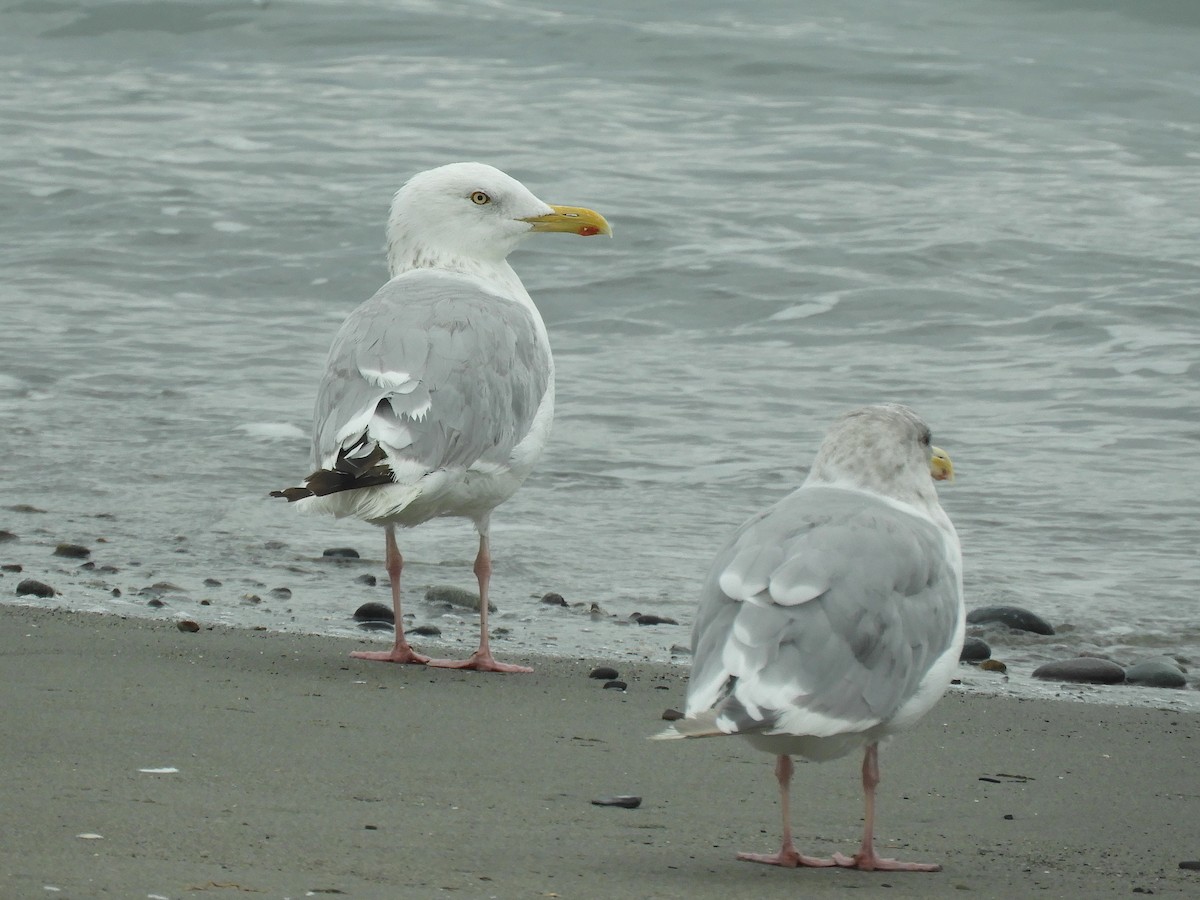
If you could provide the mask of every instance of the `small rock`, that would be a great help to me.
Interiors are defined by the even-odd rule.
[[[592,669],[589,674],[589,678],[603,680],[609,680],[616,679],[619,674],[618,670],[612,667],[606,666],[599,666]]]
[[[10,542],[19,540],[19,536],[9,530],[0,530],[0,543]]]
[[[674,619],[653,614],[634,613],[631,617],[638,625],[657,625],[661,624],[678,625],[679,623]]]
[[[610,680],[603,685],[603,689],[610,690],[617,690],[624,691],[627,689],[627,685],[624,681],[616,680]]]
[[[429,587],[424,596],[424,600],[429,603],[438,604],[440,603],[478,611],[480,602],[479,597],[477,593],[452,586],[444,585]],[[489,612],[495,612],[498,608],[493,604],[489,602]]]
[[[549,592],[542,596],[540,603],[550,605],[565,607],[568,605],[564,597],[560,594],[553,592]]]
[[[979,663],[980,670],[1002,673],[1006,673],[1006,664],[1000,661],[993,659],[986,659]]]
[[[7,572],[18,573],[23,572],[23,566],[20,564],[5,564],[0,566],[0,570]]]
[[[376,575],[365,573],[358,576],[355,580],[356,583],[360,583],[369,586],[375,586],[379,583]]]
[[[661,718],[666,721],[675,721],[684,718],[684,714],[679,710],[672,708],[667,708],[662,714]]]
[[[259,595],[251,593],[246,593],[241,596],[240,600],[243,604],[252,605],[258,604],[262,602],[262,599]]]
[[[669,648],[669,652],[673,655],[691,655],[692,651],[690,646],[679,644],[674,644]]]
[[[37,514],[43,514],[47,511],[27,504],[17,504],[9,507],[11,511],[24,514],[28,513]]]
[[[591,803],[598,806],[607,806],[631,809],[636,809],[641,805],[642,799],[640,796],[628,795],[620,795],[612,797],[593,799]]]
[[[1123,668],[1114,662],[1090,657],[1081,657],[1073,659],[1046,663],[1034,670],[1033,677],[1048,680],[1104,684],[1116,684],[1125,681],[1125,673]]]
[[[443,633],[438,626],[430,624],[423,624],[414,627],[408,628],[407,633],[416,635],[431,636],[439,636]]]
[[[1027,631],[1043,635],[1055,635],[1055,630],[1051,625],[1039,616],[1023,608],[1010,606],[988,606],[972,610],[967,614],[966,621],[971,624],[979,624],[1000,623],[1017,630]]]
[[[343,548],[329,548],[324,550],[322,556],[326,558],[341,559],[359,559],[360,555],[356,549],[345,547]]]
[[[156,608],[161,608],[166,606],[165,601],[158,597],[152,597],[147,603],[148,606]]]
[[[991,655],[991,649],[989,645],[981,639],[973,637],[965,638],[962,650],[960,654],[960,661],[965,662],[979,662],[988,659]]]
[[[293,596],[291,589],[284,587],[279,587],[270,590],[271,596],[277,599],[289,599]]]
[[[1181,688],[1186,686],[1187,682],[1185,675],[1173,662],[1169,662],[1163,659],[1154,659],[1139,662],[1125,669],[1125,679],[1127,683],[1143,686],[1166,688]]]
[[[222,582],[218,579],[211,577],[206,577],[203,581],[204,586],[213,587],[221,586]]]
[[[193,620],[184,619],[177,622],[177,627],[181,632],[192,633],[197,633],[200,629],[200,625]]]
[[[357,621],[382,621],[394,623],[394,610],[389,606],[376,602],[367,602],[358,607],[354,612],[352,618]]]
[[[1195,860],[1191,861],[1183,861],[1179,862],[1178,867],[1181,869],[1187,870],[1200,871],[1200,860]]]
[[[286,548],[286,543],[278,540],[269,540],[264,543],[264,548],[270,550],[280,550]]]
[[[87,558],[91,553],[90,549],[81,545],[68,543],[59,543],[55,549],[53,555],[62,557],[73,558]]]
[[[58,592],[50,586],[42,582],[32,579],[24,579],[18,585],[16,591],[17,596],[32,595],[44,598],[55,596]]]
[[[122,593],[119,588],[112,588],[111,594],[114,598],[118,598],[122,596]]]

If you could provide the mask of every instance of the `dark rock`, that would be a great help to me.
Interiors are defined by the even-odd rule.
[[[642,799],[640,796],[627,795],[621,795],[612,797],[593,799],[591,803],[598,806],[605,806],[635,809],[641,805]]]
[[[96,566],[95,562],[89,560],[80,565],[81,570],[89,571],[94,570]]]
[[[271,589],[270,593],[273,598],[280,599],[288,599],[292,597],[292,590],[286,587],[280,587]]]
[[[631,617],[638,625],[656,625],[661,624],[676,625],[680,624],[675,620],[668,617],[664,617],[653,614],[634,613]]]
[[[666,721],[675,721],[684,718],[684,714],[679,710],[672,708],[667,708],[662,714],[661,718]]]
[[[240,600],[243,604],[250,605],[255,605],[261,603],[262,599],[259,595],[251,593],[246,593],[241,596]]]
[[[1181,869],[1187,870],[1200,871],[1200,860],[1193,861],[1183,861],[1179,862],[1178,867]]]
[[[376,575],[365,573],[358,576],[355,580],[356,583],[360,583],[369,586],[375,586],[379,583]]]
[[[356,627],[361,630],[373,632],[394,631],[394,623],[390,621],[380,620],[365,620],[357,623]]]
[[[394,610],[389,606],[376,602],[367,602],[358,607],[354,612],[352,618],[357,621],[379,621],[394,622]]]
[[[119,572],[119,569],[115,566],[108,564],[104,564],[96,567],[97,572],[108,574],[115,574]]]
[[[204,586],[212,587],[221,586],[222,582],[218,579],[211,577],[206,577],[203,582]]]
[[[32,595],[44,598],[55,596],[58,592],[50,586],[42,582],[32,579],[24,579],[18,585],[16,591],[17,596]]]
[[[550,605],[565,607],[568,605],[566,600],[561,594],[550,592],[542,596],[540,603]]]
[[[423,624],[414,627],[408,628],[407,633],[415,635],[432,636],[439,636],[443,633],[438,626],[430,624]]]
[[[9,507],[11,511],[25,514],[29,513],[36,514],[43,514],[47,511],[27,504],[17,504]]]
[[[23,572],[23,566],[20,564],[5,564],[0,566],[0,570],[7,572],[18,573]]]
[[[1024,608],[1009,606],[988,606],[972,610],[967,614],[966,621],[970,624],[982,624],[999,623],[1016,630],[1027,631],[1043,635],[1055,635],[1055,629],[1042,618]]]
[[[480,602],[478,593],[447,585],[429,587],[424,596],[424,600],[429,603],[438,604],[444,604],[478,611]],[[497,612],[497,607],[489,602],[489,612]]]
[[[158,597],[154,597],[147,602],[147,605],[154,608],[160,608],[166,606],[165,601]]]
[[[112,588],[111,594],[113,597],[118,598],[122,596],[122,593],[119,588]]]
[[[627,685],[624,681],[616,680],[609,680],[602,687],[607,690],[617,690],[624,691],[627,689]]]
[[[208,599],[200,599],[200,605],[205,606],[211,606],[212,601]]]
[[[991,649],[989,645],[981,639],[973,637],[965,638],[962,650],[960,654],[960,661],[965,662],[979,662],[988,659],[991,655]]]
[[[609,680],[616,679],[619,674],[618,670],[612,667],[606,666],[600,666],[593,669],[589,674],[589,678],[603,680]]]
[[[19,540],[19,536],[9,530],[0,530],[0,543],[10,542]]]
[[[1127,683],[1143,686],[1166,688],[1181,688],[1186,686],[1187,682],[1185,675],[1173,661],[1159,658],[1139,662],[1125,669],[1125,679]]]
[[[1006,673],[1006,665],[1001,661],[993,659],[986,659],[979,663],[980,670],[1002,673]]]
[[[322,556],[326,558],[341,559],[359,559],[360,555],[357,550],[350,548],[329,548],[324,550]]]
[[[1114,662],[1091,657],[1081,657],[1073,659],[1046,663],[1034,670],[1033,677],[1048,680],[1104,684],[1113,684],[1122,683],[1125,679],[1124,669]]]
[[[196,621],[184,619],[177,622],[177,627],[181,632],[190,633],[195,633],[200,630],[200,626]]]
[[[62,557],[73,558],[87,558],[91,553],[90,549],[81,545],[68,543],[59,543],[55,549],[53,555]]]

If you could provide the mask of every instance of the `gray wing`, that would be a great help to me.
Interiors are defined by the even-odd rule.
[[[755,731],[825,736],[863,730],[888,721],[915,692],[923,677],[956,640],[961,604],[957,539],[928,521],[906,513],[867,494],[825,487],[802,488],[743,525],[719,554],[706,582],[693,633],[693,667],[688,692],[688,717],[713,711],[718,729],[728,733]]]
[[[548,385],[552,370],[550,351],[528,309],[482,289],[476,280],[444,273],[413,271],[389,282],[348,317],[334,340],[317,397],[314,419],[314,463],[328,469],[342,452],[358,446],[357,456],[375,444],[384,450],[398,480],[437,469],[482,464],[505,465],[513,448],[527,434]]]

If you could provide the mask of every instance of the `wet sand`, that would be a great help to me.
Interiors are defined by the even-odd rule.
[[[222,897],[704,898],[857,896],[894,898],[1199,896],[1200,872],[1180,869],[1180,861],[1200,859],[1200,716],[1168,710],[949,694],[916,730],[884,749],[878,832],[885,855],[943,863],[944,871],[931,875],[776,869],[735,861],[736,850],[776,850],[780,825],[771,760],[736,739],[650,743],[665,708],[682,706],[686,670],[616,663],[628,691],[605,690],[587,672],[608,660],[529,659],[534,676],[493,676],[349,660],[355,640],[221,628],[183,634],[173,623],[0,605],[0,691],[3,695],[0,898],[189,898]],[[797,766],[792,817],[798,844],[805,853],[854,852],[861,825],[858,758]],[[595,806],[591,800],[626,793],[644,798],[638,809]]]

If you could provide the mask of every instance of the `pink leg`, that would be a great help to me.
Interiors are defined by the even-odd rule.
[[[879,782],[878,755],[878,745],[873,743],[868,746],[865,752],[862,770],[862,776],[865,804],[865,823],[862,841],[859,852],[852,857],[847,857],[842,854],[834,854],[834,860],[838,866],[869,871],[897,871],[934,872],[942,870],[940,864],[912,863],[877,856],[874,847],[874,826],[875,790]]]
[[[403,564],[403,559],[395,539],[394,526],[388,525],[386,529],[386,551],[385,564],[390,580],[395,621],[395,643],[390,651],[356,651],[351,653],[351,657],[360,659],[398,663],[423,664],[429,661],[427,657],[414,651],[408,643],[404,635],[401,605],[400,581]]]
[[[432,659],[428,661],[428,665],[435,667],[451,668],[504,673],[528,673],[533,671],[531,668],[497,661],[492,655],[489,647],[488,624],[488,611],[489,599],[488,588],[492,570],[485,522],[480,531],[479,548],[474,567],[479,589],[480,601],[480,625],[481,631],[479,647],[471,657],[466,660]]]
[[[806,856],[799,853],[794,846],[790,822],[790,783],[793,772],[793,765],[790,755],[778,755],[776,767],[776,776],[780,787],[783,830],[781,849],[775,854],[738,853],[736,859],[784,867],[829,867],[835,864],[834,860]]]

